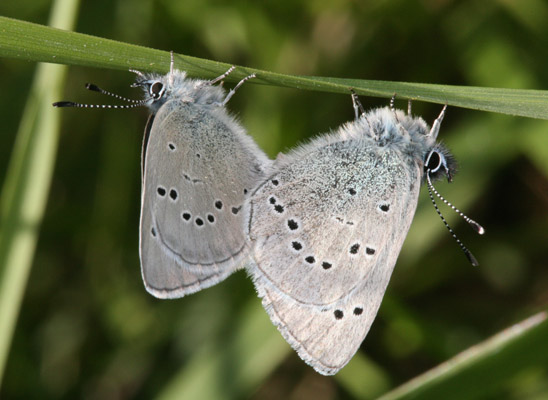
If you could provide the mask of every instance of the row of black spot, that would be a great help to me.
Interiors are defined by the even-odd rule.
[[[165,197],[168,191],[163,187],[158,185],[157,190],[158,196]],[[185,211],[181,215],[182,219],[187,222],[191,220],[192,216],[190,212]],[[170,198],[175,201],[178,197],[178,192],[174,189],[170,189],[169,194]],[[216,200],[214,203],[214,207],[219,210],[223,210],[223,202],[220,200]],[[199,216],[195,218],[195,224],[198,226],[204,226],[204,220]],[[206,215],[207,221],[212,224],[215,223],[215,218],[213,214],[210,213]],[[238,214],[242,207],[241,206],[237,207],[232,207],[231,211],[234,215]]]
[[[223,204],[221,200],[216,200],[214,203],[215,208],[219,209],[217,210],[222,210],[223,206]],[[231,212],[235,215],[237,215],[241,209],[242,207],[240,206],[238,207],[233,207],[231,208]]]
[[[183,220],[187,222],[188,222],[192,219],[192,215],[188,212],[183,212],[181,215]],[[204,225],[204,220],[199,216],[194,219],[196,225],[200,227]],[[206,216],[207,221],[211,224],[215,224],[215,219],[214,215],[209,213]]]
[[[163,187],[162,186],[158,186],[157,190],[157,194],[161,197],[165,197],[167,193],[167,190]],[[172,188],[169,192],[169,196],[171,199],[175,201],[178,197],[178,193],[177,190]]]
[[[356,243],[351,245],[349,251],[350,254],[357,254],[360,247],[360,243]],[[302,250],[303,246],[301,242],[297,241],[292,241],[291,246],[294,250],[298,251]],[[310,264],[314,264],[316,261],[314,256],[305,256],[305,261]],[[367,255],[371,255],[375,254],[376,250],[370,247],[366,247],[366,251],[365,251]],[[324,269],[328,269],[332,267],[332,264],[326,261],[322,262],[322,266]]]
[[[334,315],[337,320],[339,320],[343,318],[344,317],[344,313],[342,310],[338,309],[334,311]],[[361,315],[363,312],[363,308],[361,307],[355,307],[353,311],[353,314],[357,316]]]
[[[352,254],[357,254],[359,250],[360,246],[360,244],[358,243],[354,243],[356,244],[351,245],[349,251]],[[370,247],[366,247],[366,254],[371,255],[375,254],[375,249],[374,249]]]
[[[305,256],[305,261],[310,264],[314,264],[316,261],[314,256],[307,256],[306,258]],[[323,261],[321,265],[326,270],[331,268],[332,267],[332,263],[325,261]],[[295,243],[294,241],[293,243]]]
[[[270,197],[269,199],[269,203],[274,206],[274,210],[279,213],[283,213],[285,209],[283,205],[279,204],[276,204],[277,202],[275,198],[274,197]]]

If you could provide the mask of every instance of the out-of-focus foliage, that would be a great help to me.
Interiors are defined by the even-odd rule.
[[[241,272],[212,288],[180,300],[160,301],[147,294],[141,282],[138,255],[138,220],[140,201],[140,140],[146,117],[145,110],[63,110],[62,137],[49,202],[0,394],[1,398],[180,398],[182,392],[189,398],[281,398],[318,399],[376,397],[548,305],[548,122],[461,109],[449,108],[440,135],[459,161],[460,171],[451,185],[440,183],[437,189],[487,229],[485,237],[479,237],[450,210],[442,209],[460,237],[480,260],[480,268],[470,267],[436,215],[424,193],[380,312],[357,357],[336,378],[319,376],[288,348],[262,310],[249,279]],[[209,0],[161,1],[102,0],[83,3],[76,31],[127,42],[276,72],[350,78],[546,90],[548,80],[548,5],[538,0],[461,1],[441,0],[374,2],[315,2],[293,1],[224,3]],[[263,149],[272,157],[317,133],[325,132],[354,117],[349,97],[248,84],[228,104]],[[0,177],[3,181],[35,65],[24,61],[2,59],[0,63],[2,134],[0,138]],[[481,395],[487,399],[539,399],[548,394],[548,360],[541,358]],[[119,94],[140,96],[128,87],[134,77],[130,73],[74,67],[70,70],[65,99],[101,104],[110,100],[83,90],[84,82],[93,82]],[[47,1],[0,2],[1,15],[46,24],[50,5]],[[412,110],[432,122],[441,107],[415,102]],[[366,107],[387,105],[385,100],[361,98]],[[524,348],[528,352],[546,353],[546,348]]]

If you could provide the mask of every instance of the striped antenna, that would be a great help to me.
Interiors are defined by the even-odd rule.
[[[456,212],[479,234],[484,234],[485,232],[484,228],[479,224],[473,220],[468,217],[452,204],[443,197],[435,188],[432,183],[430,176],[430,169],[428,169],[426,173],[427,175],[427,186],[430,198],[438,214],[446,227],[463,251],[471,264],[474,266],[478,266],[479,264],[477,260],[464,244],[458,238],[453,230],[447,222],[436,204],[435,199],[433,193],[442,201]]]
[[[88,108],[116,109],[128,109],[142,106],[146,105],[147,101],[146,99],[140,100],[136,100],[127,98],[113,93],[105,90],[93,84],[87,83],[85,86],[87,90],[94,91],[132,104],[111,105],[105,104],[88,104],[78,103],[67,101],[62,101],[53,103],[53,107],[65,107]]]
[[[139,100],[131,99],[121,96],[105,90],[93,84],[87,83],[85,87],[86,87],[86,89],[100,93],[104,95],[107,95],[126,102],[141,105],[145,102],[143,100]]]

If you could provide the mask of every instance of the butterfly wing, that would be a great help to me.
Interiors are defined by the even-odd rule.
[[[274,173],[257,189],[251,200],[249,234],[254,247],[254,259],[257,265],[250,268],[258,292],[269,315],[284,337],[305,361],[322,374],[334,374],[348,362],[358,349],[375,317],[416,208],[422,171],[413,160],[390,148],[379,149],[367,141],[361,143],[351,140],[319,145],[313,142],[273,166]]]
[[[181,297],[217,283],[241,266],[248,255],[244,226],[243,202],[263,176],[267,158],[222,106],[205,106],[173,100],[161,107],[153,120],[144,158],[140,245],[142,273],[147,291],[160,298]]]

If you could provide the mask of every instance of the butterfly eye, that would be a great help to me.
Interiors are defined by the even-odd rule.
[[[159,99],[163,96],[165,89],[164,85],[161,82],[157,81],[150,86],[149,91],[150,96],[155,100]]]
[[[442,157],[438,151],[436,150],[432,150],[429,154],[426,160],[425,165],[425,169],[430,171],[431,173],[435,173],[438,171],[442,164]]]
[[[426,159],[424,168],[426,173],[431,175],[435,179],[441,176],[444,171],[447,178],[450,183],[452,179],[451,169],[448,165],[448,162],[443,152],[438,149],[431,150]]]

